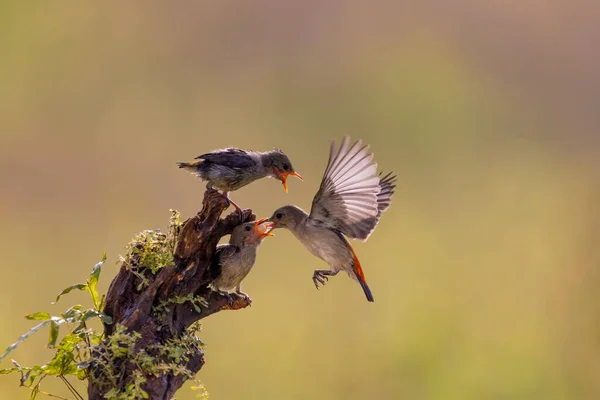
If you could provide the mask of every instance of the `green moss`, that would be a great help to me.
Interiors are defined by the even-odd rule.
[[[170,312],[170,307],[174,305],[179,305],[188,302],[192,305],[196,312],[200,313],[202,312],[201,307],[203,306],[207,308],[208,304],[204,298],[200,296],[196,296],[191,293],[185,296],[176,296],[172,297],[167,300],[161,300],[160,304],[154,307],[154,311],[158,314],[159,320],[163,320],[164,315]]]
[[[178,338],[169,339],[163,344],[155,344],[135,351],[135,344],[140,338],[139,333],[127,333],[124,327],[117,325],[112,336],[95,347],[93,352],[96,357],[96,362],[103,366],[101,376],[94,378],[99,386],[108,390],[105,395],[106,400],[121,400],[147,398],[147,394],[143,391],[142,386],[149,376],[158,376],[166,374],[183,375],[188,379],[193,379],[193,373],[182,364],[188,362],[192,356],[197,355],[203,344],[195,335],[198,329],[197,325]],[[137,369],[133,376],[133,380],[126,385],[124,389],[120,391],[116,390],[122,370],[124,360],[129,363],[136,365]]]
[[[171,215],[168,228],[166,234],[159,230],[145,230],[137,234],[133,239],[126,247],[126,254],[120,257],[119,261],[140,279],[139,290],[149,285],[149,274],[154,276],[163,268],[173,263],[173,255],[179,234],[183,225],[180,213],[175,210],[171,210]]]

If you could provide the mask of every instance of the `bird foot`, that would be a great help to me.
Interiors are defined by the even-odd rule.
[[[244,220],[244,211],[240,208],[236,208],[240,221],[241,224]]]
[[[234,298],[230,293],[222,291],[217,291],[219,294],[227,298],[229,306],[233,306],[234,300]]]
[[[315,270],[312,278],[315,285],[316,289],[320,289],[319,285],[320,283],[323,287],[325,285],[328,280],[328,278],[325,274],[318,270]]]
[[[236,291],[236,293],[244,298],[244,300],[248,302],[251,307],[252,300],[249,296],[249,295],[244,292],[240,291]]]

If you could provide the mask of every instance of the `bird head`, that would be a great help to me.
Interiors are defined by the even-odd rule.
[[[287,179],[289,175],[294,176],[303,181],[303,178],[294,169],[287,155],[281,150],[274,150],[263,154],[263,165],[267,170],[269,175],[281,181],[285,191],[287,194]]]
[[[287,205],[277,209],[267,221],[272,223],[272,230],[280,228],[294,229],[298,223],[308,216],[303,210],[293,205]]]
[[[230,243],[236,245],[259,245],[263,239],[269,236],[273,236],[272,231],[274,223],[268,222],[266,218],[263,218],[256,221],[242,224],[235,227],[232,233]]]

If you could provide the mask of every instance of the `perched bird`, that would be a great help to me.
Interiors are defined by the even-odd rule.
[[[389,173],[383,177],[377,174],[377,164],[372,161],[373,155],[359,140],[351,146],[349,137],[345,137],[339,149],[332,143],[329,159],[319,190],[313,200],[310,214],[293,205],[286,205],[276,210],[268,220],[273,223],[273,229],[286,228],[292,232],[312,254],[324,260],[329,266],[330,270],[314,270],[313,281],[318,289],[330,276],[334,276],[340,271],[346,271],[351,278],[358,280],[368,300],[375,301],[367,284],[359,259],[345,236],[366,241],[377,225],[383,212],[389,207],[394,190],[396,176]]]
[[[207,188],[213,187],[222,191],[227,200],[233,205],[242,216],[241,208],[229,198],[228,194],[249,184],[258,179],[266,177],[273,177],[281,181],[285,191],[287,192],[287,178],[291,175],[303,180],[301,176],[295,171],[287,155],[282,150],[276,150],[264,152],[258,152],[233,148],[221,149],[196,157],[197,161],[189,162],[178,162],[177,165],[195,174],[203,180],[208,182]]]
[[[234,300],[228,292],[235,288],[235,293],[243,296],[246,300],[251,301],[248,295],[241,291],[241,283],[250,271],[255,263],[257,248],[265,237],[272,236],[271,232],[273,223],[265,222],[266,217],[255,222],[250,222],[239,225],[233,230],[228,244],[218,246],[211,261],[211,268],[217,276],[211,284],[212,289],[228,297],[230,302]]]

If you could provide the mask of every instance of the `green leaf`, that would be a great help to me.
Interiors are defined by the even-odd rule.
[[[83,314],[81,318],[81,321],[84,322],[92,318],[97,317],[98,317],[100,313],[98,311],[90,309],[91,310],[86,310]]]
[[[73,318],[78,315],[82,313],[79,311],[83,308],[82,305],[74,305],[61,314],[63,318],[68,319]]]
[[[54,347],[56,343],[58,337],[59,329],[59,322],[58,324],[55,320],[51,321],[49,339],[48,343],[48,347]]]
[[[9,373],[17,372],[23,370],[20,368],[14,367],[12,368],[0,369],[0,375],[11,374]]]
[[[95,307],[99,311],[101,307],[101,301],[99,300],[98,293],[96,288],[99,278],[101,272],[101,268],[106,258],[106,254],[104,254],[103,260],[96,264],[93,269],[88,280],[87,289],[91,296]]]
[[[42,321],[51,319],[51,317],[49,313],[45,312],[38,312],[36,313],[30,314],[25,316],[26,319],[31,320],[42,320]]]
[[[109,316],[104,314],[100,314],[99,316],[102,321],[106,324],[108,325],[112,325],[113,321],[112,317]]]
[[[100,274],[101,272],[101,268],[104,262],[105,261],[101,261],[94,266],[92,272],[91,272],[89,280],[88,280],[90,288],[95,288],[99,279]]]
[[[78,290],[82,291],[87,289],[88,284],[77,284],[66,288],[60,293],[59,294],[56,299],[52,304],[56,304],[62,296],[69,293],[74,290]]]
[[[45,374],[51,376],[55,376],[60,374],[60,368],[57,364],[56,359],[55,359],[50,362],[46,364],[43,366],[43,370]]]
[[[77,364],[77,368],[80,369],[86,369],[90,367],[91,363],[89,360],[85,360],[87,361],[83,361]]]
[[[74,374],[77,378],[78,379],[83,381],[88,379],[87,369],[78,369],[76,373]]]

